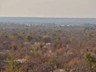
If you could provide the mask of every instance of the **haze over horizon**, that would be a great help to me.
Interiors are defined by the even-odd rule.
[[[61,18],[59,17],[68,18],[96,18],[96,0],[0,0],[0,17],[57,17]]]

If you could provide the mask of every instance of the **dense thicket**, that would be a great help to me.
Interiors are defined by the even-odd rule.
[[[96,26],[94,25],[86,26],[63,26],[49,25],[45,26],[39,25],[28,25],[10,24],[6,25],[1,24],[0,27],[0,72],[96,72]]]

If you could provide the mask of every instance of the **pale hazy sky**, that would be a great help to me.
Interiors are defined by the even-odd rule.
[[[96,0],[0,0],[0,16],[14,16],[18,17],[18,16],[22,17],[20,16],[27,17],[25,16],[32,17],[92,17],[90,18],[95,17],[96,19]]]

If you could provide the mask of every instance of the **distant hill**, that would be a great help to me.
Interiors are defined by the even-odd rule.
[[[22,24],[38,24],[36,25],[41,24],[50,24],[63,25],[78,25],[91,24],[96,24],[96,18],[47,18],[33,17],[0,17],[0,24],[1,22],[4,23],[9,23]]]

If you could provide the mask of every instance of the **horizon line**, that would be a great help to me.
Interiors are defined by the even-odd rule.
[[[74,18],[81,19],[79,18],[84,19],[96,19],[96,17],[49,17],[37,16],[32,16],[34,17],[30,16],[3,16],[1,17],[0,15],[0,18],[57,18],[57,19],[61,18],[65,18],[68,19],[66,18],[73,19],[71,18],[76,19]]]

